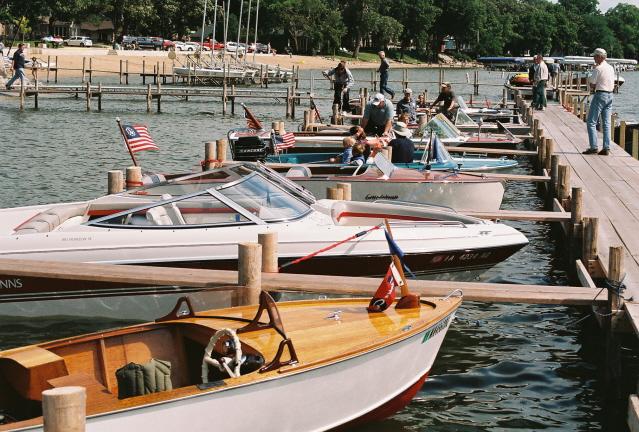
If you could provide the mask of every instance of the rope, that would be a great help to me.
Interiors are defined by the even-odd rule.
[[[374,230],[379,229],[383,224],[379,224],[364,231],[359,232],[347,238],[320,249],[307,255],[283,264],[283,265],[278,268],[278,271],[288,267],[310,259],[322,253],[335,248],[345,243],[363,236]]]

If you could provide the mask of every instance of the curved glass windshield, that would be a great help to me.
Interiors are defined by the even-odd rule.
[[[441,114],[437,114],[431,121],[427,123],[427,127],[435,132],[440,139],[450,139],[459,137],[459,131]]]
[[[218,192],[242,207],[264,221],[269,222],[295,219],[303,216],[310,211],[310,207],[289,194],[278,186],[266,180],[256,173],[253,173],[245,178],[216,190]]]

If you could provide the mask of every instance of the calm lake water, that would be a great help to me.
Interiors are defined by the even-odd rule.
[[[408,408],[390,419],[360,429],[370,431],[511,431],[517,430],[616,431],[625,430],[626,393],[635,390],[639,352],[634,339],[623,340],[623,375],[628,387],[620,389],[621,397],[613,399],[602,383],[602,339],[592,317],[584,318],[587,311],[563,306],[512,305],[465,302],[453,323],[428,381]],[[222,116],[220,101],[163,101],[163,114],[145,114],[145,100],[105,98],[102,113],[84,111],[84,102],[60,97],[40,99],[40,111],[34,111],[29,99],[26,112],[18,112],[16,98],[0,97],[0,123],[3,127],[0,172],[0,207],[89,199],[106,191],[106,171],[125,168],[131,163],[121,141],[115,121],[117,115],[127,122],[146,123],[162,151],[140,154],[139,158],[144,169],[162,171],[188,170],[203,158],[203,143],[226,135],[227,130],[245,123],[241,116]],[[492,282],[561,285],[567,284],[563,255],[552,239],[550,225],[530,222],[511,223],[529,238],[530,244],[505,262],[486,272],[481,279]],[[112,320],[53,317],[35,320],[0,318],[0,349],[126,324]],[[531,183],[509,183],[503,209],[543,209]],[[623,119],[635,118],[639,73],[625,73],[626,83],[616,98],[615,109]],[[282,101],[250,102],[251,110],[265,123],[282,119],[285,108]],[[435,84],[410,84],[415,92],[428,88],[431,96],[437,88],[438,70],[409,70],[409,80],[431,81]],[[445,80],[462,83],[472,71],[448,70]],[[481,72],[480,81],[499,84],[504,80],[502,72]],[[501,87],[481,87],[480,99],[501,97]],[[314,88],[315,93],[329,96],[328,83],[317,78]],[[318,101],[319,110],[326,118],[330,110],[330,101]],[[358,82],[370,79],[370,71],[354,70]],[[457,94],[470,95],[472,86],[456,85]],[[516,172],[530,173],[529,163],[524,160]],[[390,79],[401,79],[401,72],[395,69]],[[296,129],[296,122],[286,121],[288,130]]]

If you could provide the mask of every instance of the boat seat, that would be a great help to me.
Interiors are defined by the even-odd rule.
[[[147,210],[146,214],[146,218],[155,225],[173,225],[173,222],[166,210],[163,206],[158,206],[160,207],[155,207]]]
[[[163,206],[174,225],[185,225],[186,222],[177,205],[175,202]],[[173,197],[169,194],[163,194],[161,197],[162,200],[167,200]]]
[[[76,216],[83,216],[86,212],[88,205],[86,204],[80,204],[76,205],[66,205],[54,207],[37,214],[29,220],[21,225],[15,230],[14,234],[25,234],[50,232],[69,219]]]
[[[4,377],[21,396],[27,399],[34,400],[41,400],[41,393],[49,387],[48,380],[67,375],[67,371],[65,360],[60,356],[44,348],[34,346],[23,349],[0,358],[0,372]]]
[[[92,405],[100,403],[109,402],[116,403],[118,399],[104,386],[92,376],[84,373],[75,373],[51,379],[47,381],[50,386],[54,388],[70,386],[76,386],[85,387],[87,400],[87,405]]]
[[[294,166],[290,168],[287,172],[285,176],[288,177],[311,177],[312,175],[311,171],[307,166],[301,165],[297,165],[299,166]]]

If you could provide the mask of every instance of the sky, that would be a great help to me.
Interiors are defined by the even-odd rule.
[[[620,3],[625,3],[634,5],[639,7],[639,0],[599,0],[599,8],[602,12],[606,12],[609,8],[613,7]]]

